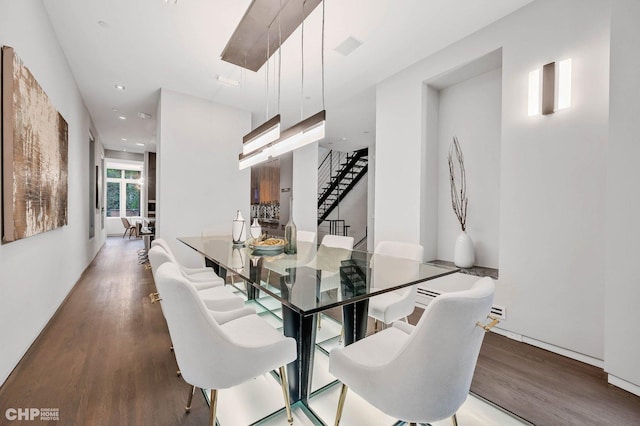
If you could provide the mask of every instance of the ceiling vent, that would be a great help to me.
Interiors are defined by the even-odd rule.
[[[351,36],[349,36],[337,46],[334,50],[344,56],[348,56],[349,55],[360,46],[362,45],[362,42],[358,40]]]

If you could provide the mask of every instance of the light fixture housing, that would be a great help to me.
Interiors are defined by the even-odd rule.
[[[255,129],[243,137],[243,154],[249,154],[259,149],[280,138],[280,132],[281,116],[278,114]]]
[[[126,89],[124,85],[122,84],[115,84],[114,87],[118,90],[124,92]]]
[[[270,158],[279,156],[324,138],[325,134],[326,111],[322,110],[314,115],[298,123],[282,132],[280,138],[266,145],[261,149],[253,151],[247,154],[239,154],[239,169],[241,170],[263,162]]]
[[[572,61],[570,58],[557,62],[551,62],[543,66],[542,70],[538,69],[529,72],[528,102],[528,115],[532,116],[541,114],[546,115],[552,114],[557,111],[571,107],[571,85]]]
[[[240,81],[235,79],[229,78],[220,75],[216,75],[216,79],[219,83],[233,87],[237,87],[240,85]]]

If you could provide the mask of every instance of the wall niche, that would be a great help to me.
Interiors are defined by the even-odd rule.
[[[425,171],[424,176],[434,183],[427,187],[423,196],[422,208],[428,210],[423,216],[421,240],[427,252],[431,252],[438,260],[453,261],[454,245],[461,228],[452,208],[447,156],[454,136],[458,138],[464,157],[466,176],[468,204],[467,217],[467,232],[473,240],[475,248],[475,266],[499,269],[499,251],[500,168],[502,91],[502,51],[499,49],[447,72],[426,82],[426,133],[423,163]]]

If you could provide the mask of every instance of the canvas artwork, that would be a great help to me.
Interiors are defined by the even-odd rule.
[[[48,97],[29,70],[15,53],[13,48],[3,46],[2,51],[2,183],[3,187],[2,214],[2,242],[5,243],[25,238],[67,225],[68,171],[68,127],[66,121],[51,103]]]

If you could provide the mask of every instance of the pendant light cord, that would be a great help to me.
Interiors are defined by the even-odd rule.
[[[278,107],[277,105],[278,110],[278,114],[280,114],[280,110],[281,88],[281,62],[282,46],[281,23],[281,19],[280,14],[282,10],[282,0],[280,0],[280,7],[278,17],[278,32],[279,40],[278,47],[279,45],[278,68],[278,101],[277,99]]]
[[[322,84],[322,102],[323,110],[326,110],[325,103],[325,65],[324,61],[325,53],[325,0],[322,0],[322,28],[321,51],[321,60],[322,74],[321,78]]]
[[[269,120],[269,69],[270,47],[270,25],[267,29],[267,50],[266,73],[265,79],[266,89],[266,113],[265,122]]]
[[[302,20],[301,29],[301,112],[301,120],[305,119],[304,118],[304,6],[306,1],[303,0],[302,4],[301,13],[301,22]]]

